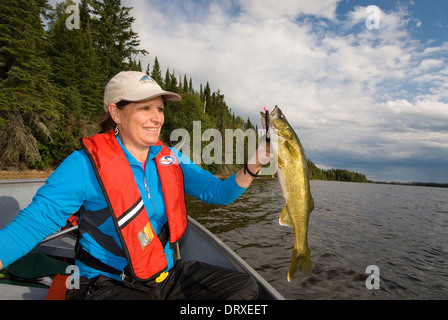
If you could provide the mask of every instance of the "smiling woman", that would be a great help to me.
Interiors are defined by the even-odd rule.
[[[146,161],[149,147],[154,145],[158,142],[161,128],[164,122],[164,100],[170,100],[179,101],[181,98],[178,94],[161,90],[163,89],[149,76],[140,72],[121,72],[110,80],[105,90],[104,105],[104,114],[100,124],[103,133],[115,128],[116,135],[120,132],[121,142],[136,159],[141,162]]]
[[[141,102],[134,102],[130,103],[124,108],[118,108],[113,102],[109,106],[109,112],[116,125],[116,132],[120,132],[123,145],[132,153],[137,160],[141,162],[146,161],[148,148],[154,145],[158,142],[161,129],[164,122],[164,105],[162,97],[157,97]]]
[[[104,133],[81,139],[82,150],[73,152],[55,171],[38,191],[32,203],[10,224],[0,231],[0,267],[6,267],[32,249],[37,243],[63,226],[72,213],[79,211],[80,215],[78,246],[75,262],[80,272],[80,288],[67,291],[67,299],[256,299],[260,293],[256,280],[245,274],[194,261],[185,262],[176,258],[176,244],[186,232],[187,222],[185,192],[207,203],[220,204],[230,204],[245,191],[262,165],[268,163],[272,158],[268,152],[256,152],[247,168],[247,172],[242,169],[225,180],[221,180],[196,165],[175,149],[166,147],[158,138],[164,122],[164,100],[181,100],[177,93],[165,91],[149,76],[141,72],[129,71],[119,73],[110,80],[106,87],[104,97],[104,116],[101,126]],[[265,142],[258,149],[267,150]],[[191,273],[195,274],[195,281],[191,281]]]

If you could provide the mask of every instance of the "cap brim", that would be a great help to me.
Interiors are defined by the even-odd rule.
[[[159,91],[155,93],[152,94],[145,90],[145,91],[134,93],[130,95],[123,97],[122,100],[134,102],[144,101],[147,100],[162,96],[164,100],[179,101],[181,100],[181,96],[179,94],[171,92],[165,91]]]

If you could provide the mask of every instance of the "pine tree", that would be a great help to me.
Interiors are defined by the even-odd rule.
[[[190,92],[189,84],[188,83],[186,74],[185,73],[183,80],[183,91],[186,92]]]
[[[72,105],[70,100],[65,99],[64,104],[72,116],[83,118],[97,117],[100,113],[102,109],[102,101],[103,89],[106,84],[101,69],[100,60],[96,53],[93,43],[93,39],[90,28],[90,19],[84,17],[79,29],[68,29],[65,22],[69,15],[65,11],[68,5],[72,5],[75,3],[69,0],[62,3],[57,4],[54,13],[55,15],[49,31],[49,37],[52,43],[52,48],[48,51],[52,61],[53,73],[53,79],[60,87],[65,88],[72,92],[77,91],[82,102],[82,113],[81,106]],[[80,16],[86,17],[88,14],[85,1],[82,1],[80,8]]]
[[[163,87],[165,86],[163,81],[162,76],[160,65],[156,56],[155,58],[154,65],[152,71],[150,75],[159,85]]]
[[[192,78],[190,76],[189,85],[189,92],[190,92],[194,93],[194,90],[192,82]]]
[[[163,82],[162,82],[163,84],[163,88],[168,91],[171,86],[171,75],[168,67],[165,74],[165,78]]]
[[[81,22],[78,28],[69,28],[66,23],[69,18],[70,13],[66,13],[66,8],[70,5],[77,5],[73,1],[68,0],[57,4],[52,15],[52,19],[49,24],[48,37],[52,45],[47,52],[51,59],[53,81],[58,85],[60,94],[59,99],[64,107],[61,113],[61,118],[58,124],[59,129],[52,149],[47,150],[48,157],[57,163],[78,146],[79,137],[95,134],[89,123],[98,118],[102,110],[103,91],[106,83],[101,68],[100,61],[94,48],[93,38],[91,32],[87,3],[83,0],[79,6],[79,17]]]
[[[131,7],[122,6],[121,0],[89,0],[91,14],[96,18],[91,20],[94,31],[94,37],[96,42],[95,47],[98,53],[105,71],[106,78],[109,79],[121,71],[132,70],[138,55],[145,55],[149,52],[143,49],[137,49],[141,42],[138,38],[138,34],[132,30],[132,24],[136,19],[130,15]]]
[[[42,164],[42,158],[38,152],[52,141],[52,130],[57,119],[62,106],[58,101],[58,93],[56,88],[50,80],[51,70],[46,53],[48,44],[41,19],[41,14],[45,14],[48,7],[45,0],[22,1],[16,0],[3,0],[0,4],[0,58],[2,62],[0,74],[1,78],[0,83],[0,166],[15,165],[22,161],[30,165]]]
[[[208,80],[207,82],[203,92],[204,112],[204,113],[209,112],[209,110],[211,107],[211,91],[210,86]]]

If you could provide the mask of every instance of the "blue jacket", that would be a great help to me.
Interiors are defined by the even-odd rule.
[[[38,191],[29,206],[21,211],[17,218],[10,224],[0,231],[0,259],[5,267],[30,251],[43,239],[65,225],[68,217],[82,206],[88,211],[96,211],[107,207],[105,199],[97,180],[93,168],[83,150],[73,152],[55,171]],[[242,194],[246,189],[237,185],[234,175],[223,181],[197,166],[177,150],[171,149],[180,161],[184,176],[185,192],[205,202],[215,204],[230,204]],[[161,231],[163,225],[167,222],[161,185],[157,172],[154,159],[161,150],[161,146],[154,146],[150,148],[146,168],[131,155],[117,138],[131,166],[139,190],[141,194],[152,225],[157,234]],[[79,241],[82,247],[92,255],[109,265],[119,270],[123,269],[127,263],[125,258],[116,256],[105,250],[92,238],[88,234],[84,234]],[[120,280],[118,276],[95,270],[76,260],[81,276],[92,278],[102,274]],[[101,232],[114,238],[119,246],[121,246],[112,218],[108,218],[99,228]],[[165,248],[165,255],[167,259],[169,270],[173,265],[173,252],[169,247],[169,242]],[[151,197],[148,197],[148,192],[145,187],[145,178]]]

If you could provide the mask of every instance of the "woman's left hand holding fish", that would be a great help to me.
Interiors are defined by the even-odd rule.
[[[237,172],[236,177],[236,181],[239,186],[245,188],[249,187],[250,184],[257,175],[261,167],[265,165],[274,160],[274,153],[270,151],[270,144],[263,140],[259,145],[257,149],[251,157],[247,163],[244,168]]]

